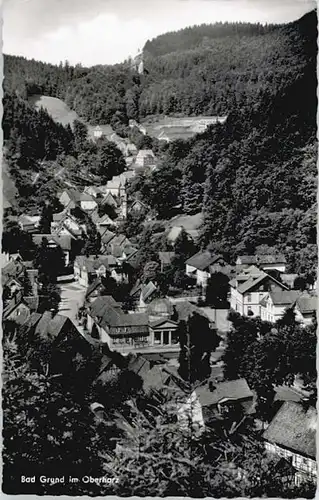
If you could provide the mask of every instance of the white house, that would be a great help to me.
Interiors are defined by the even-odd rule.
[[[286,401],[281,407],[271,422],[269,426],[263,435],[266,450],[269,454],[289,460],[296,471],[295,476],[295,484],[299,485],[306,480],[317,481],[316,446],[317,414],[315,407],[309,406],[307,407],[302,404],[290,401]]]
[[[314,315],[316,314],[318,306],[318,300],[316,295],[301,294],[297,299],[295,305],[294,310],[296,314],[296,320],[305,326],[310,325],[314,319]]]
[[[261,300],[260,305],[260,316],[263,321],[268,321],[274,323],[282,317],[287,309],[292,307],[301,293],[300,291],[292,290],[283,290],[279,291],[271,291]]]
[[[139,151],[136,157],[135,164],[136,167],[151,168],[155,167],[156,165],[156,161],[155,156],[152,150],[148,149],[142,149],[144,150],[139,150]]]
[[[230,281],[231,295],[230,300],[231,308],[239,313],[239,314],[247,316],[261,316],[261,307],[260,303],[269,292],[279,292],[285,290],[289,290],[287,286],[279,282],[271,276],[253,266],[236,275],[236,277]]]

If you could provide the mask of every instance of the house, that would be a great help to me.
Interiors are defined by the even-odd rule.
[[[76,257],[74,263],[74,279],[79,282],[79,284],[87,288],[97,277],[106,277],[108,273],[113,277],[111,272],[119,267],[118,261],[114,257],[110,255],[104,256],[103,255],[97,256],[91,256],[87,257],[82,255]]]
[[[3,300],[3,310],[2,317],[3,321],[7,320],[8,321],[13,321],[18,324],[21,325],[27,321],[31,314],[31,310],[29,306],[24,299],[23,294],[23,290],[17,289],[8,300]]]
[[[212,253],[208,250],[204,251],[200,251],[191,257],[186,261],[186,274],[189,276],[195,276],[197,285],[200,286],[205,287],[209,278],[210,278],[213,270],[211,266],[218,264],[221,269],[226,263],[221,255],[216,255]]]
[[[107,251],[109,247],[109,245],[112,239],[116,236],[115,233],[109,230],[105,230],[102,234],[101,232],[101,245],[104,250]]]
[[[294,310],[296,314],[296,320],[305,326],[310,325],[313,321],[317,311],[318,305],[318,300],[316,295],[304,294],[300,294],[297,299],[294,306]]]
[[[255,398],[254,394],[249,387],[245,378],[218,383],[211,381],[198,387],[187,396],[177,411],[178,420],[182,429],[191,425],[199,431],[210,425],[215,425],[217,421],[225,421],[227,417],[231,420],[230,433],[234,431],[244,418],[254,412]]]
[[[86,301],[91,302],[95,300],[98,296],[105,294],[106,291],[101,279],[101,277],[97,277],[87,288],[85,297]]]
[[[316,452],[316,443],[317,413],[315,408],[307,404],[290,401],[285,401],[278,411],[263,435],[266,451],[272,456],[280,457],[290,461],[295,470],[295,481],[296,485],[300,485],[304,481],[309,480],[316,482],[317,475]]]
[[[260,270],[255,266],[251,266],[244,270],[229,282],[231,294],[230,299],[231,308],[236,311],[241,315],[248,316],[261,316],[261,309],[262,305],[260,303],[269,292],[279,292],[285,290],[289,290],[287,286],[279,282],[275,278]]]
[[[156,161],[155,156],[152,150],[148,149],[143,149],[138,151],[138,153],[135,160],[135,165],[136,167],[149,168],[154,168],[156,165]]]
[[[108,192],[104,197],[99,200],[99,203],[101,206],[108,205],[113,208],[116,209],[118,205],[114,197],[111,193],[112,192]]]
[[[292,290],[281,290],[279,291],[270,291],[260,302],[260,316],[263,321],[268,321],[274,323],[282,317],[287,309],[292,307],[301,293],[300,291]]]
[[[132,245],[129,239],[124,234],[120,234],[115,236],[111,239],[107,245],[105,245],[106,249],[110,254],[116,256],[114,257],[118,257],[123,254],[122,253],[125,247],[131,247]],[[102,235],[102,241],[104,245],[103,237]]]
[[[140,296],[138,308],[139,310],[144,311],[153,296],[153,299],[156,295],[158,290],[157,289],[157,285],[150,281],[146,284],[142,286]]]
[[[72,251],[72,240],[71,236],[67,235],[47,234],[34,234],[32,237],[33,242],[37,247],[41,246],[43,239],[46,239],[49,248],[55,248],[60,247],[63,252],[65,260],[65,266],[68,266],[73,258]]]
[[[129,212],[130,213],[136,213],[147,212],[148,210],[148,209],[147,205],[140,200],[136,200],[130,205]]]
[[[125,314],[121,308],[120,304],[115,301],[112,296],[103,296],[97,298],[91,305],[88,312],[87,321],[87,327],[92,337],[100,339],[111,350],[128,351],[138,347],[142,347],[150,345],[150,338],[148,320],[147,314],[137,313]]]
[[[37,345],[45,343],[50,345],[50,360],[49,362],[51,374],[57,373],[58,374],[63,373],[70,377],[71,366],[76,360],[79,354],[87,359],[92,352],[92,347],[83,337],[79,332],[73,322],[67,317],[60,314],[53,315],[51,311],[47,311],[42,314],[33,313],[22,326],[20,337],[26,336],[29,342],[34,342],[35,350]]]
[[[82,223],[78,222],[76,218],[68,212],[64,210],[63,215],[59,220],[59,223],[55,222],[51,225],[52,233],[59,235],[69,235],[74,239],[78,239],[83,235],[81,234],[86,232],[86,225]]]
[[[101,216],[99,216],[98,210],[94,210],[91,214],[91,219],[94,224],[95,224],[98,231],[105,232],[106,229],[114,227],[117,225],[110,217],[109,215],[105,214]]]
[[[258,255],[248,256],[246,255],[242,256],[238,256],[236,262],[237,270],[239,271],[254,265],[261,269],[265,271],[276,270],[280,272],[285,273],[286,269],[286,259],[283,254],[271,255],[264,255],[256,254]]]
[[[97,203],[95,199],[90,195],[86,193],[81,193],[74,189],[70,188],[63,191],[60,196],[59,200],[62,205],[69,210],[73,209],[78,207],[87,212],[89,212],[97,208]]]
[[[161,268],[161,272],[170,267],[175,256],[175,253],[173,252],[158,252],[158,256],[160,261]]]
[[[100,126],[98,125],[94,128],[93,132],[93,136],[95,140],[101,138],[103,134],[103,132]]]
[[[88,185],[90,186],[85,186],[83,192],[93,197],[93,198],[97,198],[102,195],[102,191],[100,186]]]
[[[39,226],[40,219],[41,217],[40,216],[22,215],[18,218],[18,223],[21,230],[29,233],[33,233],[37,231]]]
[[[101,187],[101,188],[105,194],[106,195],[110,193],[113,197],[121,198],[122,196],[126,194],[126,190],[125,186],[126,182],[119,174],[118,176],[114,176],[112,179],[107,182],[106,186]]]

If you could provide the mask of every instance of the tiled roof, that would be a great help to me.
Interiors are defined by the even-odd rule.
[[[41,339],[50,340],[55,340],[59,335],[61,331],[66,323],[72,321],[68,317],[58,314],[52,318],[51,311],[46,311],[42,316],[36,327],[35,333],[39,335]]]
[[[87,298],[98,288],[103,286],[102,282],[100,277],[98,277],[94,282],[89,285],[86,291],[86,298]]]
[[[263,438],[267,441],[289,449],[299,454],[315,459],[316,455],[316,439],[317,417],[317,413],[315,408],[311,406],[307,408],[301,404],[287,400],[282,406],[277,413],[267,429],[263,434]]]
[[[300,294],[301,293],[300,291],[292,290],[283,290],[281,291],[269,292],[269,295],[274,305],[283,306],[291,306],[296,300]]]
[[[106,230],[101,236],[101,242],[106,245],[110,243],[113,238],[115,237],[115,233],[112,232],[108,230]]]
[[[262,255],[258,254],[256,255],[246,255],[240,256],[239,255],[238,260],[240,259],[241,263],[244,264],[257,264],[261,265],[270,264],[284,264],[286,263],[286,259],[284,255],[283,254],[271,255]]]
[[[148,156],[153,156],[151,157],[155,158],[153,151],[150,149],[142,149],[141,151],[140,149],[137,155],[137,157],[139,157],[144,158]]]
[[[101,205],[105,205],[105,204],[113,207],[117,207],[117,203],[113,196],[109,191],[99,202]]]
[[[205,270],[211,265],[223,259],[221,255],[215,255],[208,251],[203,251],[205,252],[200,251],[188,259],[186,262],[187,265],[194,267],[199,270]]]
[[[297,299],[296,304],[298,308],[302,314],[311,313],[316,311],[318,306],[318,301],[317,296],[301,296]]]
[[[98,323],[103,327],[106,326],[115,327],[136,326],[140,326],[143,330],[148,330],[148,318],[146,314],[139,313],[125,314],[118,303],[110,296],[98,297],[91,305],[90,310],[90,315],[94,318],[98,319]]]
[[[149,372],[150,368],[150,362],[143,357],[144,356],[133,354],[135,353],[130,353],[128,356],[128,364],[127,369],[141,376],[145,373]]]
[[[216,405],[224,399],[235,401],[242,400],[248,398],[253,398],[253,393],[250,389],[245,379],[236,379],[238,380],[233,380],[219,383],[215,385],[215,388],[212,392],[209,388],[207,384],[201,386],[196,389],[196,393],[202,407]]]
[[[156,285],[152,282],[149,282],[148,284],[142,287],[141,294],[142,298],[144,301],[148,299],[157,289]]]

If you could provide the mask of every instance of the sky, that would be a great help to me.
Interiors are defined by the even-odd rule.
[[[166,32],[176,30],[196,24],[209,23],[220,21],[240,21],[270,23],[281,23],[296,20],[316,6],[316,0],[3,0],[2,8],[3,22],[3,53],[19,55],[57,64],[61,61],[67,60],[72,64],[80,63],[85,66],[91,66],[97,64],[112,64],[124,61],[129,56],[135,56],[138,50],[142,48],[147,40]]]

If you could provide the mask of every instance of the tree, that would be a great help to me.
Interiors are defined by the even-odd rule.
[[[82,254],[88,256],[92,255],[96,255],[96,256],[100,254],[101,244],[101,236],[99,232],[97,230],[95,225],[92,221],[88,220],[87,221],[87,234],[84,245],[82,249]]]
[[[3,414],[3,490],[8,494],[61,494],[67,491],[70,495],[90,491],[97,494],[98,488],[93,485],[87,486],[69,483],[52,485],[38,481],[33,484],[21,483],[21,473],[28,477],[44,475],[52,478],[52,470],[56,478],[67,474],[77,477],[102,473],[102,464],[98,456],[99,450],[108,448],[108,439],[99,434],[98,430],[93,424],[93,418],[87,404],[77,402],[69,392],[63,390],[59,382],[59,377],[52,377],[46,373],[31,372],[30,368],[21,356],[15,340],[9,340],[5,342],[4,355]]]
[[[51,234],[51,224],[53,220],[53,210],[50,204],[46,203],[43,208],[42,210],[41,217],[39,223],[39,231],[44,234]]]
[[[62,250],[60,246],[58,245],[54,247],[49,246],[47,238],[43,236],[40,246],[36,249],[33,262],[34,262],[34,266],[38,269],[39,273],[39,278],[41,282],[48,281],[55,283],[58,275],[62,272],[65,266],[65,258]]]
[[[216,272],[211,275],[207,282],[206,293],[206,300],[207,304],[215,307],[219,307],[223,308],[227,303],[227,299],[229,287],[229,278],[224,274],[220,272]]]
[[[94,168],[94,174],[100,177],[100,181],[103,185],[114,176],[121,174],[125,170],[126,164],[122,153],[115,144],[111,142],[104,138],[100,138],[96,143],[97,151]]]
[[[211,372],[210,363],[210,358],[211,352],[217,348],[220,342],[218,335],[209,328],[209,319],[195,312],[185,321],[180,321],[177,330],[180,341],[181,349],[179,359],[179,373],[183,379],[192,383],[197,380],[202,380],[209,377]]]
[[[155,281],[156,283],[159,270],[160,266],[158,262],[154,261],[150,261],[145,264],[143,271],[143,280],[144,282]]]
[[[82,122],[76,119],[73,123],[75,146],[78,153],[81,153],[88,138],[88,131],[86,125]]]

